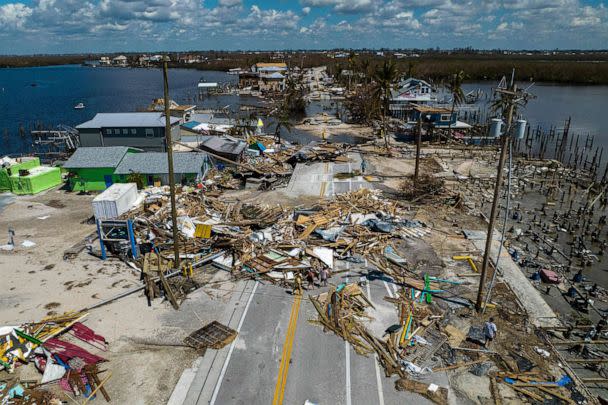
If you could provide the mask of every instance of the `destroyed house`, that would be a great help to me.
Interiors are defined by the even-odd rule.
[[[156,186],[169,184],[169,177],[167,153],[162,152],[148,152],[137,154],[128,154],[120,163],[114,172],[115,176],[122,182],[134,181],[134,177],[138,176],[142,186]],[[195,182],[203,180],[207,172],[212,166],[209,156],[205,153],[199,152],[174,152],[173,156],[174,178],[177,184],[192,184]]]
[[[115,146],[113,147],[79,147],[73,154],[64,164],[63,168],[68,171],[68,185],[71,190],[76,191],[100,191],[104,190],[119,180],[113,173],[125,156],[134,153],[143,152],[139,149],[131,148],[123,146]]]
[[[148,151],[157,151],[162,152],[166,151],[165,130],[165,115],[161,112],[130,112],[128,113],[99,113],[92,119],[77,126],[79,134],[80,145],[86,147],[113,146],[124,146],[138,148]],[[170,116],[173,140],[179,140],[180,133],[179,128],[180,118]]]
[[[199,146],[200,149],[210,152],[235,162],[240,162],[247,146],[246,142],[229,136],[207,136]]]

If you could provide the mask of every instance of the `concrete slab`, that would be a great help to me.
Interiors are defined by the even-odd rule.
[[[531,322],[538,327],[550,327],[561,326],[562,324],[556,314],[546,302],[538,290],[533,286],[519,266],[513,261],[506,248],[503,247],[499,263],[498,268],[502,273],[502,277],[509,285],[530,316]],[[487,233],[482,231],[469,232],[480,237],[470,239],[482,255],[485,249],[486,237]],[[500,244],[495,231],[493,238],[490,254],[492,259],[497,257]]]
[[[329,197],[333,195],[358,190],[362,188],[373,188],[373,184],[365,180],[362,176],[358,176],[342,178],[337,178],[335,174],[351,174],[356,170],[360,170],[361,164],[361,155],[358,153],[349,153],[348,156],[351,162],[347,163],[342,163],[326,162],[307,164],[297,164],[286,190],[287,194],[294,197],[308,195],[308,196]]]

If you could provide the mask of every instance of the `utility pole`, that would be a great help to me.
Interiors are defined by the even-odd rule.
[[[416,151],[415,168],[414,178],[414,182],[418,182],[419,172],[419,162],[420,158],[421,142],[422,125],[421,116],[421,111],[420,114],[418,118],[417,129]]]
[[[167,153],[170,191],[172,227],[174,258],[174,265],[176,269],[180,269],[179,242],[179,232],[177,224],[177,217],[175,185],[173,158],[173,146],[170,109],[169,91],[168,82],[168,57],[165,55],[163,62],[164,97],[165,117],[165,136]]]
[[[510,135],[512,125],[514,110],[516,105],[527,102],[531,95],[524,90],[518,90],[514,82],[514,71],[513,71],[509,87],[499,85],[495,92],[502,98],[502,114],[506,121],[506,131],[501,135],[500,148],[500,154],[492,204],[488,227],[479,285],[476,303],[476,308],[479,313],[483,310],[483,294],[492,244],[494,227],[500,195],[502,187],[504,166],[506,158],[506,154],[511,140]],[[495,267],[494,271],[498,271]]]

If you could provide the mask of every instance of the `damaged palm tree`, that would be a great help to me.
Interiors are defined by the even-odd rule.
[[[387,119],[390,113],[390,101],[392,96],[391,94],[392,86],[395,80],[397,80],[399,74],[396,65],[392,60],[384,61],[384,64],[376,70],[374,77],[377,87],[376,91],[377,93],[377,97],[382,101],[381,105],[382,119],[382,134],[384,138],[385,147],[389,152],[389,143],[387,129]]]

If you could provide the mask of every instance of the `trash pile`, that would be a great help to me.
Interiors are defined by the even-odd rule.
[[[11,375],[18,375],[21,368],[31,363],[41,375],[40,380],[24,380],[20,378],[4,379],[0,382],[0,404],[59,404],[63,402],[58,398],[66,396],[74,400],[72,396],[86,398],[86,402],[94,397],[99,391],[109,403],[110,398],[103,385],[110,379],[111,373],[101,379],[99,375],[103,372],[98,368],[99,364],[106,361],[103,357],[94,354],[72,342],[78,340],[101,351],[108,349],[106,340],[81,322],[88,314],[83,312],[68,312],[61,315],[49,316],[38,322],[26,323],[19,326],[0,326],[0,370],[4,370]]]
[[[348,260],[361,262],[361,256],[380,265],[395,278],[406,283],[405,260],[396,255],[391,245],[396,240],[423,236],[430,231],[421,222],[410,220],[399,214],[399,203],[381,198],[379,192],[365,189],[340,195],[331,201],[322,201],[311,207],[287,210],[279,206],[269,206],[230,201],[196,190],[178,194],[177,208],[182,270],[177,272],[173,267],[172,237],[169,198],[159,188],[155,194],[149,189],[143,208],[129,213],[142,254],[134,264],[141,270],[144,283],[150,282],[149,288],[152,296],[166,295],[171,286],[163,281],[164,276],[187,276],[191,269],[210,263],[221,269],[230,271],[235,278],[263,279],[284,286],[291,286],[298,274],[319,279],[331,276],[335,260]],[[182,288],[184,293],[195,285]]]

